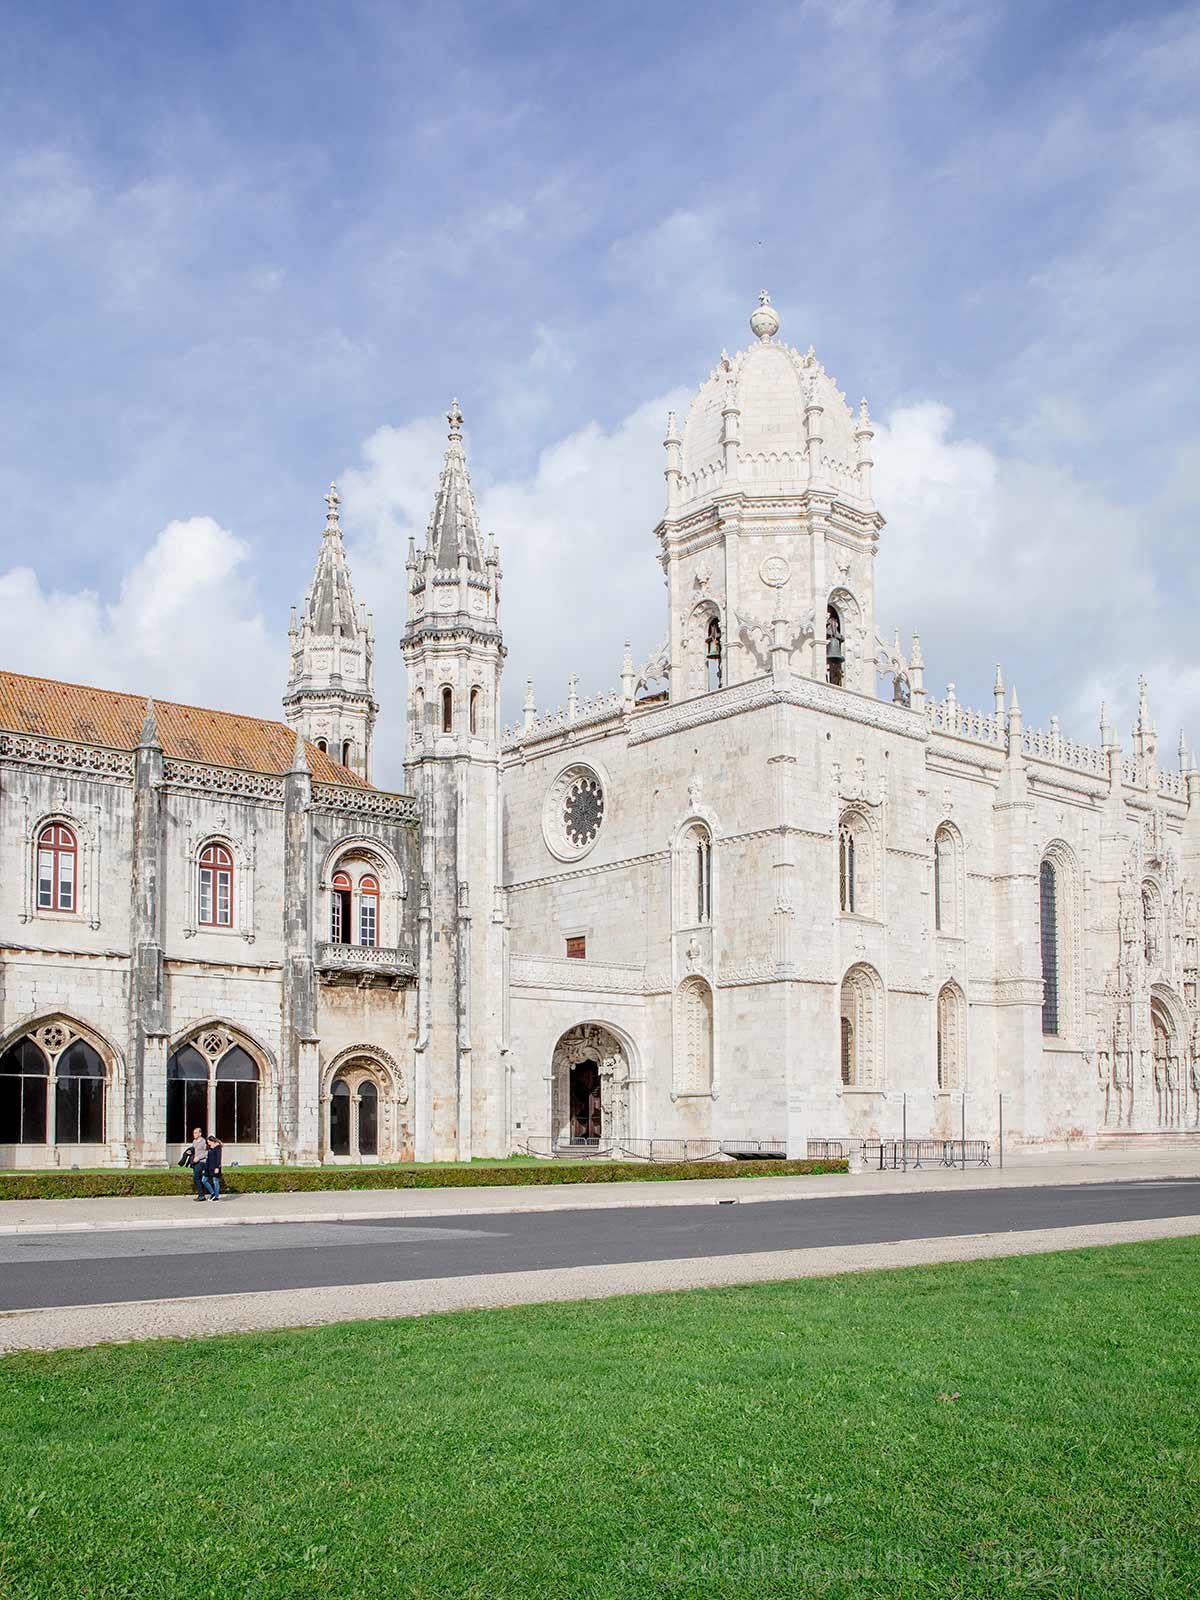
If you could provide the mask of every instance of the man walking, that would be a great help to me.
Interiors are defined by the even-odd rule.
[[[197,1127],[193,1131],[193,1138],[190,1144],[185,1145],[181,1163],[190,1166],[195,1191],[194,1200],[201,1203],[208,1198],[204,1181],[206,1169],[208,1146],[201,1129]]]

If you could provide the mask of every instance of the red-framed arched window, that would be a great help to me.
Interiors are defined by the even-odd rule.
[[[352,886],[350,877],[344,872],[337,872],[333,878],[331,888],[331,924],[330,933],[331,941],[336,944],[350,943],[352,939],[352,918],[351,914]]]
[[[373,947],[377,945],[379,918],[379,897],[380,893],[378,881],[374,876],[366,875],[360,880],[359,891],[359,924],[360,936],[359,941],[362,946]]]
[[[39,909],[73,912],[77,909],[78,889],[78,844],[74,831],[63,823],[51,823],[41,829],[37,842],[37,904]]]
[[[233,855],[225,845],[210,843],[202,848],[199,859],[199,911],[198,920],[201,926],[228,927],[232,925],[233,887]]]

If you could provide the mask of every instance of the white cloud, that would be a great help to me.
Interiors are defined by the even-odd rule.
[[[108,602],[90,588],[72,592],[45,587],[31,566],[17,566],[0,575],[0,608],[9,621],[4,665],[13,670],[260,715],[277,716],[287,663],[282,630],[268,631],[246,575],[248,545],[207,516],[168,523],[125,575],[115,601]]]

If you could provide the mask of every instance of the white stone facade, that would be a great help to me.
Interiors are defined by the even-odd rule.
[[[1200,773],[1181,744],[1176,771],[1160,766],[1144,688],[1128,753],[1104,718],[1096,746],[1024,728],[1015,692],[981,713],[926,696],[921,651],[877,636],[873,557],[885,523],[875,507],[867,407],[852,410],[817,359],[778,342],[779,317],[763,297],[748,350],[721,360],[666,443],[667,506],[656,534],[669,597],[663,646],[639,668],[626,648],[618,689],[539,718],[530,686],[521,727],[501,733],[498,712],[503,661],[500,553],[480,536],[456,407],[425,546],[409,556],[407,779],[411,799],[367,788],[375,717],[370,622],[354,605],[332,490],[321,558],[293,643],[285,711],[301,738],[292,764],[189,761],[165,752],[152,715],[138,741],[48,737],[25,721],[0,736],[0,1053],[0,1109],[11,1132],[15,1056],[45,1065],[48,1125],[41,1141],[0,1143],[0,1165],[170,1160],[168,1065],[190,1044],[191,1106],[229,1127],[246,1092],[221,1073],[242,1049],[258,1072],[256,1136],[237,1156],[265,1160],[456,1159],[565,1145],[667,1155],[683,1141],[803,1155],[809,1139],[908,1135],[995,1138],[1002,1094],[1006,1137],[1027,1144],[1200,1137],[1200,1033],[1197,988]],[[39,908],[38,839],[57,823],[73,838],[71,909]],[[70,1142],[86,1118],[67,1063],[100,1059],[107,1079],[103,1142]],[[226,850],[235,887],[226,927],[204,917],[203,850]],[[345,777],[306,770],[329,753]]]

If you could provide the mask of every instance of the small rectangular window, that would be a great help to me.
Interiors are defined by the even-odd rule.
[[[365,947],[374,947],[376,943],[376,902],[374,897],[364,894],[360,900],[360,944]]]
[[[38,890],[38,906],[42,909],[51,909],[54,905],[53,857],[49,851],[41,851],[39,855]]]
[[[214,920],[213,915],[212,884],[212,871],[206,868],[200,870],[200,901],[199,920],[201,924],[212,924]]]
[[[566,954],[569,959],[586,959],[586,938],[582,936],[573,936],[566,939]]]

